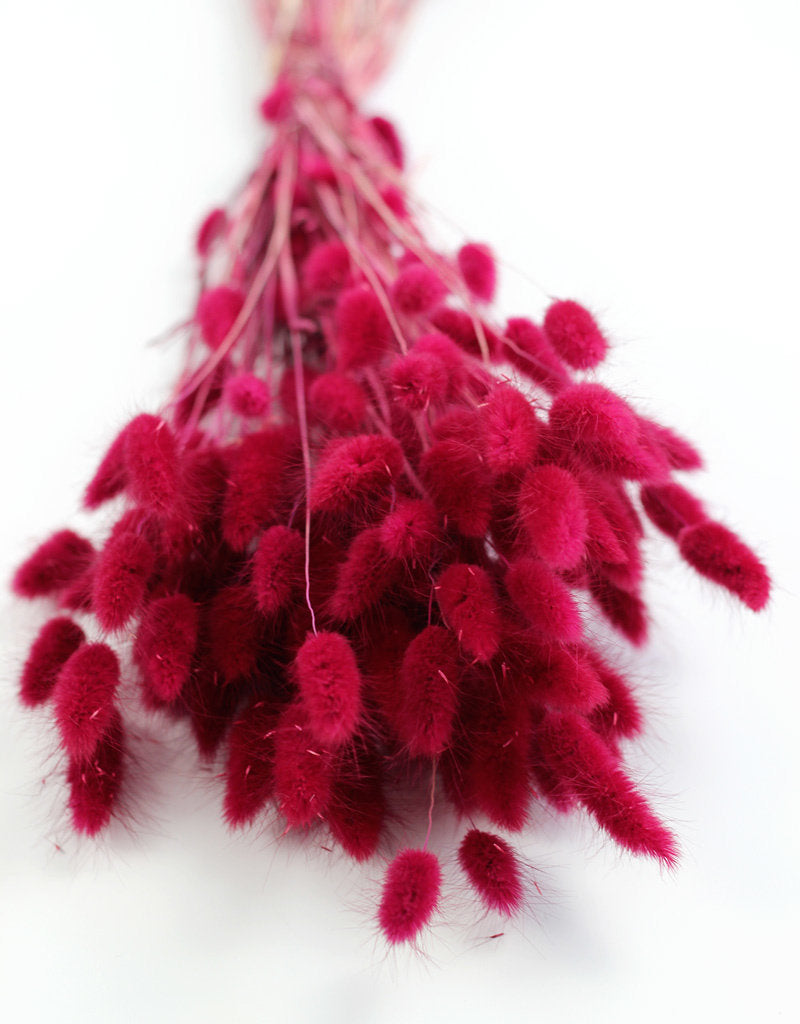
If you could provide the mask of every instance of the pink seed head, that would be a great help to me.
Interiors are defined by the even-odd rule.
[[[247,418],[264,417],[268,411],[270,404],[270,397],[266,382],[252,374],[242,373],[229,378],[225,385],[224,393],[226,404],[234,413]]]
[[[368,123],[382,150],[388,159],[397,169],[402,170],[404,163],[404,156],[403,147],[395,126],[386,118],[379,116],[373,116]]]
[[[309,731],[316,741],[330,748],[340,747],[352,737],[356,729],[362,712],[361,693],[361,677],[352,648],[345,637],[338,633],[321,632],[309,635],[297,653],[293,667],[293,671],[308,718]]]
[[[512,318],[507,321],[505,335],[509,343],[504,346],[502,356],[521,372],[549,392],[554,394],[561,390],[569,381],[569,375],[562,362],[544,331],[530,320],[523,318]]]
[[[51,619],[43,626],[31,648],[22,673],[19,693],[21,702],[28,707],[35,707],[48,700],[55,686],[58,675],[64,664],[86,639],[80,627],[69,618],[60,617]]]
[[[220,286],[203,292],[198,303],[195,318],[204,341],[213,350],[217,349],[225,341],[244,306],[245,296],[241,290],[228,286]]]
[[[221,208],[215,208],[209,212],[198,229],[195,241],[195,249],[201,260],[206,260],[217,242],[223,237],[227,229],[228,221],[226,211]]]
[[[64,747],[73,759],[84,761],[91,757],[101,739],[111,726],[115,710],[114,700],[119,683],[120,669],[117,657],[111,648],[101,643],[80,645],[62,667],[57,679],[54,692],[55,717]]]
[[[510,385],[497,384],[483,409],[483,418],[485,426],[486,456],[489,465],[493,472],[498,475],[524,471],[532,462],[537,448],[540,426],[533,408],[527,398],[516,388]]]
[[[442,542],[442,521],[434,506],[426,499],[401,499],[380,526],[380,539],[384,549],[391,558],[413,563],[427,563]]]
[[[641,489],[642,505],[650,520],[664,533],[675,540],[683,528],[706,520],[705,511],[701,502],[687,490],[677,483],[670,482],[662,485],[648,485]]]
[[[525,557],[512,562],[506,573],[505,584],[510,598],[533,629],[546,641],[574,642],[580,639],[583,629],[580,611],[566,586],[559,576],[541,560],[529,557]]]
[[[493,299],[497,282],[497,275],[494,257],[488,246],[477,243],[468,243],[461,248],[457,255],[458,266],[465,283],[472,295],[481,302],[488,303]]]
[[[399,671],[397,700],[393,721],[395,732],[412,757],[434,757],[441,753],[451,741],[458,700],[458,687],[460,671],[457,641],[451,632],[439,626],[428,626],[411,641],[404,654]]]
[[[542,465],[528,471],[523,479],[519,494],[519,520],[534,551],[542,560],[555,569],[571,569],[581,560],[586,543],[588,522],[582,492],[574,476],[558,466]]]
[[[91,543],[70,530],[63,530],[54,534],[36,549],[33,553],[16,571],[12,580],[12,588],[17,595],[28,599],[56,594],[63,590],[84,573],[93,558],[94,550]]]
[[[441,886],[441,870],[438,859],[430,851],[418,849],[405,849],[399,853],[391,863],[385,878],[378,916],[380,927],[387,940],[393,944],[412,941],[429,922],[439,903]]]
[[[397,309],[403,314],[412,316],[429,312],[443,301],[447,293],[447,288],[438,275],[431,269],[420,263],[415,263],[401,270],[392,287],[391,295]]]
[[[198,635],[198,610],[193,601],[184,594],[175,594],[153,600],[147,605],[138,630],[134,652],[137,661],[142,670],[146,684],[156,697],[164,701],[172,701],[176,699],[188,680]]]
[[[232,727],[228,742],[228,757],[225,772],[226,791],[224,802],[224,817],[232,829],[251,823],[272,795],[274,788],[274,738],[279,716],[278,709],[266,700],[254,699],[247,705]]]
[[[335,326],[335,337],[338,355],[338,369],[345,370],[363,367],[375,362],[385,353],[392,340],[392,333],[389,321],[378,298],[368,285],[359,285],[342,292],[337,303],[334,316]]]
[[[336,515],[347,514],[364,507],[386,492],[403,471],[403,453],[395,438],[374,434],[330,441],[321,452],[309,495],[311,511]]]
[[[722,524],[714,521],[705,521],[686,527],[678,537],[680,551],[685,560],[700,574],[727,589],[754,611],[762,610],[769,600],[771,583],[766,567],[750,548],[734,533]]]
[[[608,348],[608,344],[591,314],[582,306],[571,300],[559,300],[552,303],[545,314],[544,323],[544,330],[553,347],[570,366],[583,370],[593,368],[604,359]]]
[[[459,862],[473,887],[487,908],[510,916],[520,910],[523,902],[523,890],[520,866],[514,851],[506,841],[499,836],[473,828],[464,836],[458,851]]]
[[[439,578],[436,590],[436,598],[445,621],[455,635],[461,647],[470,655],[479,661],[489,661],[499,649],[501,630],[501,615],[491,580],[485,570],[475,565],[455,563],[445,569]]]
[[[316,378],[309,389],[307,407],[309,419],[336,433],[351,433],[363,428],[367,407],[367,397],[361,385],[349,374],[338,371],[329,371]]]
[[[266,618],[271,619],[288,606],[301,587],[304,567],[304,545],[302,535],[295,530],[281,525],[276,525],[263,532],[252,560],[252,586],[259,610]]]
[[[109,726],[97,745],[88,761],[71,759],[67,773],[67,781],[69,789],[69,805],[73,826],[76,832],[94,836],[108,824],[116,808],[124,776],[124,734],[122,722],[118,712],[114,711]]]
[[[125,431],[125,464],[128,490],[132,499],[141,506],[160,514],[180,511],[182,504],[180,490],[180,467],[177,443],[171,429],[162,418],[148,414],[141,414],[131,421]]]
[[[322,298],[329,298],[344,288],[350,279],[350,256],[347,247],[340,241],[334,240],[319,243],[312,248],[302,266],[301,277],[304,293],[311,302]]]

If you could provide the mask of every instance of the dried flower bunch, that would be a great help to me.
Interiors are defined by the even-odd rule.
[[[278,52],[277,82],[260,107],[272,133],[264,158],[234,202],[207,215],[196,238],[201,290],[187,334],[186,367],[165,409],[133,418],[112,443],[83,496],[89,510],[117,501],[117,522],[99,547],[68,529],[55,533],[18,569],[12,587],[25,598],[47,598],[61,610],[37,636],[23,671],[20,695],[25,706],[49,704],[65,758],[74,829],[94,836],[121,810],[120,795],[137,768],[128,748],[117,644],[131,644],[141,705],[189,724],[201,756],[222,768],[225,819],[233,829],[266,819],[335,842],[357,861],[393,853],[377,914],[389,942],[413,941],[441,903],[442,870],[427,838],[422,848],[391,849],[399,793],[417,793],[421,816],[449,803],[468,823],[457,857],[481,904],[509,915],[522,908],[525,889],[524,866],[502,833],[523,830],[534,800],[566,812],[581,806],[624,849],[673,864],[677,843],[625,774],[620,743],[640,731],[641,717],[633,690],[586,624],[598,613],[635,645],[644,642],[642,512],[696,570],[758,611],[768,602],[769,578],[760,560],[673,476],[701,465],[697,450],[672,430],[646,418],[592,376],[609,345],[590,312],[572,300],[553,300],[540,325],[522,317],[499,324],[492,310],[497,264],[485,244],[466,244],[452,257],[432,249],[414,215],[403,172],[404,151],[391,122],[361,113],[360,96],[384,64],[408,0],[311,0],[290,4],[267,0],[259,12]]]

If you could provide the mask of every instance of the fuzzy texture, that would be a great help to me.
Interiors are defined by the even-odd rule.
[[[554,394],[561,390],[569,381],[568,374],[545,332],[533,322],[525,318],[512,318],[507,321],[505,333],[506,340],[503,355],[514,367],[548,392]]]
[[[101,643],[80,645],[66,662],[59,673],[53,696],[55,717],[64,747],[72,758],[79,761],[85,761],[90,758],[101,739],[111,726],[115,711],[115,698],[120,679],[120,666],[116,655],[110,647]]]
[[[278,709],[266,701],[256,700],[247,705],[232,727],[228,745],[228,756],[225,771],[224,817],[230,827],[237,828],[249,824],[265,806],[274,791],[274,738],[279,716]]]
[[[486,908],[510,916],[521,910],[524,895],[520,865],[510,845],[499,836],[473,828],[466,833],[459,847],[458,854],[459,863]]]
[[[565,584],[546,564],[537,559],[527,557],[518,560],[510,565],[506,574],[505,583],[509,596],[526,620],[544,640],[570,642],[579,640],[583,629],[580,612]]]
[[[147,585],[156,565],[156,554],[145,532],[144,522],[137,513],[129,513],[119,520],[99,555],[92,577],[92,609],[102,627],[110,631],[121,630],[138,610],[145,596]]]
[[[230,455],[223,509],[223,534],[227,543],[236,551],[244,550],[263,528],[273,523],[278,516],[284,492],[286,464],[289,452],[289,437],[284,429],[273,427],[246,436]]]
[[[643,601],[639,595],[616,585],[610,580],[601,576],[595,576],[590,579],[590,593],[609,622],[631,641],[636,646],[642,645],[647,637],[648,623],[647,612]]]
[[[85,508],[93,510],[122,493],[127,485],[127,471],[125,458],[127,425],[116,437],[109,447],[84,492],[83,503]]]
[[[608,344],[593,317],[586,308],[571,300],[560,300],[552,303],[546,312],[543,326],[546,334],[553,347],[564,360],[573,368],[583,370],[594,368],[605,358],[608,348]]]
[[[127,488],[134,502],[157,513],[181,511],[180,480],[177,445],[172,430],[162,418],[147,414],[141,414],[131,421],[125,432],[125,461]]]
[[[344,750],[337,766],[326,813],[328,824],[333,837],[353,860],[364,862],[375,854],[384,828],[387,810],[380,759],[371,749],[357,747]]]
[[[391,328],[385,312],[374,292],[366,286],[357,286],[343,292],[337,303],[335,313],[335,333],[339,369],[346,370],[366,366],[380,358],[390,345],[392,338]]]
[[[196,605],[187,595],[178,593],[154,600],[148,604],[137,633],[134,655],[143,673],[146,684],[156,697],[167,702],[175,700],[188,680],[198,635],[198,611]]]
[[[432,406],[437,407],[442,405],[448,397],[450,386],[447,363],[437,353],[421,351],[416,347],[408,355],[399,358],[393,362],[390,372],[390,382],[395,399],[405,408],[412,412],[420,412]]]
[[[352,621],[378,603],[397,580],[401,566],[399,562],[388,555],[381,539],[381,528],[375,527],[364,530],[355,537],[351,543],[345,559],[339,567],[335,589],[328,604],[328,609],[332,617],[340,622]]]
[[[228,225],[228,218],[225,210],[221,208],[214,208],[206,216],[198,228],[195,240],[196,253],[201,260],[206,260],[216,244],[224,235]]]
[[[314,635],[309,635],[298,651],[293,666],[293,673],[308,720],[309,731],[315,740],[330,749],[339,748],[353,736],[362,713],[361,689],[362,683],[354,652],[347,639],[339,633],[321,632]]]
[[[275,765],[274,770],[276,803],[290,828],[303,828],[324,817],[332,795],[333,779],[333,763],[330,753],[319,744],[310,730],[306,711],[300,704],[294,703],[287,706],[280,716],[275,732]]]
[[[85,635],[82,629],[70,619],[65,617],[58,617],[50,620],[44,625],[32,645],[21,675],[19,690],[20,701],[27,707],[35,707],[47,701],[52,693],[59,673],[63,666],[85,640]]]
[[[665,456],[647,443],[648,439],[636,414],[624,400],[600,384],[586,382],[569,386],[556,396],[550,410],[549,421],[555,437],[563,447],[571,448],[592,467],[631,480],[661,480],[670,470]]]
[[[303,537],[297,531],[281,525],[276,525],[264,531],[252,559],[252,570],[251,583],[259,611],[270,620],[290,605],[293,597],[300,589],[303,581],[304,551]]]
[[[458,703],[458,686],[460,671],[457,642],[453,634],[439,626],[428,626],[411,641],[404,654],[398,674],[398,697],[393,723],[397,735],[412,757],[434,757],[441,753],[450,742]]]
[[[479,661],[489,661],[497,652],[500,642],[502,621],[492,582],[488,574],[480,566],[454,563],[442,573],[436,586],[436,598],[445,621],[466,653]]]
[[[534,409],[528,399],[515,387],[501,384],[494,389],[483,410],[485,446],[487,463],[494,474],[498,475],[523,472],[533,461],[539,439],[540,425]]]
[[[413,264],[400,271],[392,287],[392,298],[397,310],[407,315],[414,315],[428,312],[440,304],[447,294],[447,288],[436,273],[422,264]]]
[[[641,490],[642,505],[648,517],[661,531],[675,540],[681,531],[686,527],[703,521],[706,517],[702,503],[683,487],[671,482],[666,484],[645,486]]]
[[[471,442],[447,438],[435,442],[424,455],[420,464],[421,477],[429,495],[437,508],[456,529],[468,537],[483,537],[487,531],[491,514],[491,477],[485,461]]]
[[[766,568],[762,562],[738,536],[722,524],[710,520],[686,527],[680,534],[678,540],[681,554],[692,567],[702,575],[727,589],[754,611],[762,610],[769,600],[771,583]]]
[[[438,859],[431,851],[416,849],[403,849],[391,862],[384,881],[378,916],[380,927],[386,939],[393,944],[412,941],[429,922],[439,903],[441,887],[441,870]]]
[[[200,297],[195,316],[203,339],[210,349],[215,350],[221,346],[230,333],[244,306],[245,296],[239,289],[226,286],[220,286],[204,292]]]
[[[458,266],[465,283],[473,296],[481,302],[488,303],[492,301],[496,289],[497,275],[494,257],[488,246],[478,243],[468,243],[460,248],[457,255]]]
[[[328,297],[340,291],[348,282],[350,275],[350,258],[348,250],[342,242],[336,240],[321,243],[313,248],[308,255],[302,267],[302,282],[306,296]]]
[[[531,470],[523,478],[519,495],[519,520],[534,552],[553,569],[570,569],[578,563],[583,554],[587,537],[588,521],[582,492],[576,480],[567,470],[551,465],[544,465]]]
[[[634,853],[651,855],[671,867],[677,862],[677,845],[673,836],[661,823],[617,763],[611,751],[585,720],[575,715],[550,713],[535,738],[542,755],[561,781],[570,789],[604,829],[623,847]]]
[[[63,530],[56,533],[38,547],[28,559],[18,567],[13,577],[12,587],[17,595],[29,599],[57,594],[81,576],[92,560],[94,553],[92,544],[71,530]]]
[[[309,495],[309,501],[312,511],[340,515],[366,510],[380,495],[385,493],[400,474],[403,466],[402,451],[396,440],[378,435],[360,435],[328,444],[321,454]]]
[[[88,760],[71,759],[67,770],[68,804],[75,831],[91,837],[96,835],[107,826],[117,806],[124,778],[124,729],[120,715],[115,711],[104,734]]]
[[[362,386],[349,375],[341,372],[332,371],[320,375],[312,384],[308,393],[308,413],[310,420],[318,422],[329,430],[338,433],[351,433],[357,431],[363,426],[367,408],[367,398]]]
[[[265,382],[253,374],[247,373],[233,375],[226,383],[224,390],[225,400],[229,408],[235,413],[246,418],[253,418],[264,417],[268,411],[270,403],[270,396]]]
[[[399,501],[392,512],[388,514],[379,527],[379,539],[386,553],[390,558],[415,565],[419,563],[426,565],[432,561],[443,540],[441,517],[432,504],[424,499],[404,499]]]

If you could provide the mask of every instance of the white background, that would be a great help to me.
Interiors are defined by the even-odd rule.
[[[622,856],[596,838],[589,824],[538,817],[523,845],[544,893],[520,924],[477,923],[451,871],[447,923],[437,925],[426,954],[387,954],[370,920],[383,865],[357,870],[270,834],[230,838],[219,823],[219,789],[192,762],[142,736],[139,755],[161,765],[162,789],[138,794],[137,826],[113,830],[95,846],[68,837],[47,721],[17,711],[14,695],[19,664],[44,612],[0,603],[3,624],[0,770],[0,1000],[12,1021],[511,1021],[796,1020],[796,927],[798,912],[798,439],[798,53],[800,18],[795,0],[491,0],[425,0],[389,75],[371,102],[400,123],[411,153],[416,191],[433,209],[432,230],[446,245],[459,238],[446,224],[492,244],[503,260],[502,313],[539,315],[547,294],[579,298],[599,313],[616,345],[603,379],[698,442],[709,464],[694,484],[711,508],[755,545],[775,574],[775,599],[757,618],[685,570],[666,540],[648,547],[653,636],[646,650],[629,655],[651,726],[631,755],[636,774],[681,839],[684,860],[674,876]],[[0,519],[2,577],[48,530],[76,520],[77,497],[106,441],[131,414],[154,405],[174,371],[177,351],[144,343],[189,312],[193,291],[190,238],[203,211],[232,193],[264,141],[253,108],[265,85],[262,51],[244,0],[3,1],[0,10],[0,93],[3,112],[0,427],[3,491]]]

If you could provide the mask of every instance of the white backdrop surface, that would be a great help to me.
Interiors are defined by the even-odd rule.
[[[775,599],[757,618],[687,571],[666,541],[648,545],[652,639],[645,650],[625,656],[639,682],[650,728],[630,754],[635,773],[682,841],[683,863],[672,876],[618,854],[585,823],[538,818],[522,844],[544,892],[521,923],[470,922],[471,910],[451,872],[449,922],[436,925],[425,955],[386,952],[370,920],[383,865],[358,869],[270,833],[231,838],[219,822],[220,793],[211,774],[143,734],[140,754],[161,766],[159,791],[140,793],[132,830],[115,827],[95,845],[69,838],[47,723],[16,710],[14,691],[23,654],[44,613],[2,598],[0,793],[0,997],[11,1021],[193,1021],[398,1022],[796,1020],[798,809],[798,398],[798,136],[800,12],[794,0],[676,0],[668,5],[629,0],[425,0],[371,106],[396,119],[407,141],[417,193],[431,209],[431,232],[447,246],[466,236],[490,242],[502,260],[501,313],[539,315],[549,294],[579,298],[598,313],[616,344],[601,378],[698,442],[709,463],[694,485],[713,510],[755,546],[775,573]],[[5,1],[0,7],[0,92],[3,114],[0,429],[4,494],[0,510],[1,577],[49,530],[76,520],[77,498],[105,443],[129,415],[155,405],[174,371],[178,352],[146,342],[188,313],[194,292],[190,240],[200,215],[231,192],[255,160],[264,138],[253,109],[265,85],[263,55],[244,0]],[[433,841],[453,841],[446,824]]]

